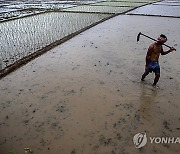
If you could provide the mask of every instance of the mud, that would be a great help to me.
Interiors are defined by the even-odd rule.
[[[179,144],[151,144],[149,143],[140,149],[136,149],[132,141],[134,134],[141,132],[146,132],[148,136],[159,136],[178,137],[180,128],[179,103],[179,91],[180,76],[179,67],[180,46],[178,43],[179,37],[177,30],[180,24],[179,20],[172,18],[142,17],[137,16],[121,15],[104,22],[84,32],[32,61],[4,78],[0,80],[0,153],[6,153],[11,150],[17,153],[24,153],[24,148],[30,148],[36,154],[60,153],[67,154],[83,153],[90,154],[111,154],[119,153],[123,154],[132,153],[136,154],[141,153],[145,154],[154,153],[174,154],[179,153]],[[159,89],[154,89],[151,85],[154,77],[151,73],[143,84],[139,81],[144,70],[146,50],[152,42],[151,40],[141,37],[137,44],[136,37],[139,31],[154,37],[164,32],[168,37],[168,44],[176,47],[177,51],[166,56],[161,56],[160,60],[161,68],[161,78],[158,84]],[[161,24],[166,25],[162,29]]]

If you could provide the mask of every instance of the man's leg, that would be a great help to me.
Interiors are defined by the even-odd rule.
[[[153,86],[156,86],[157,82],[158,82],[160,77],[160,73],[155,73],[155,77],[154,81]]]
[[[153,86],[157,86],[156,85],[159,80],[160,76],[160,69],[159,62],[158,64],[154,69],[155,74],[155,78],[154,81]]]
[[[146,69],[143,75],[142,76],[141,80],[143,81],[148,74],[150,73],[149,69]]]

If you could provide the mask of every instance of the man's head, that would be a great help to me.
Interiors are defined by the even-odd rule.
[[[157,43],[160,44],[162,44],[166,42],[167,41],[167,37],[163,34],[161,34],[157,39]]]

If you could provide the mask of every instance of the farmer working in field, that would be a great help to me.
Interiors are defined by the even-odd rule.
[[[155,77],[154,81],[153,86],[157,86],[156,85],[160,77],[160,68],[158,60],[159,58],[160,53],[161,55],[165,55],[175,50],[175,48],[171,47],[168,51],[164,52],[162,47],[163,43],[165,43],[167,41],[167,37],[165,35],[161,34],[157,39],[157,41],[150,45],[148,51],[147,50],[146,61],[145,71],[144,74],[142,76],[141,80],[143,81],[148,74],[153,71],[155,73]]]

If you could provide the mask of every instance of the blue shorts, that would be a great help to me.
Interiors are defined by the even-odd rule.
[[[150,72],[159,73],[160,73],[160,67],[158,62],[149,61],[148,64],[148,68]]]

